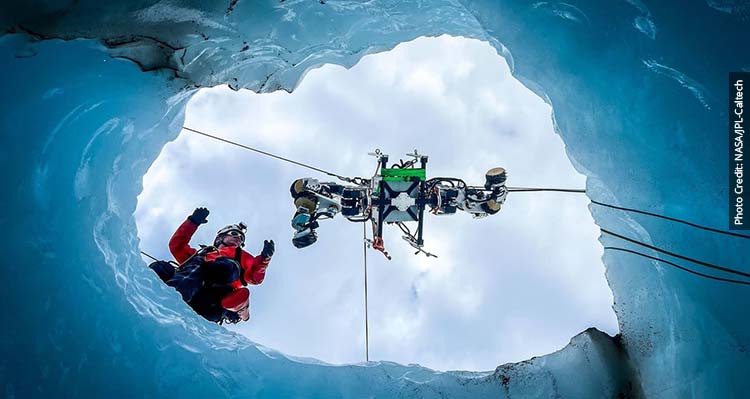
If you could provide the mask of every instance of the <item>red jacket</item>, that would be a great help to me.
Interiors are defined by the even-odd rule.
[[[169,248],[176,261],[181,264],[197,251],[189,245],[190,240],[199,226],[188,219],[183,222],[174,233],[169,242]],[[270,259],[259,256],[255,257],[245,251],[240,249],[241,253],[241,272],[245,282],[255,285],[262,283],[265,277],[266,269],[270,261]],[[223,246],[217,250],[206,254],[205,260],[210,261],[214,260],[218,257],[223,256],[235,258],[237,246]],[[237,280],[231,284],[235,288],[239,288],[243,285],[241,281]]]

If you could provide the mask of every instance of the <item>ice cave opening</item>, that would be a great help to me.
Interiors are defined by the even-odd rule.
[[[482,185],[485,170],[499,165],[508,169],[511,186],[584,188],[586,178],[574,170],[554,129],[551,107],[514,78],[504,58],[487,42],[446,35],[401,43],[392,50],[364,57],[351,69],[329,64],[308,72],[295,91],[260,94],[243,90],[236,92],[225,86],[198,91],[187,105],[185,126],[343,174],[369,177],[376,162],[366,154],[378,147],[396,160],[415,149],[429,156],[428,176],[454,176]],[[515,362],[559,350],[577,333],[593,326],[614,336],[618,330],[601,259],[602,250],[585,195],[566,193],[512,193],[499,215],[477,221],[465,214],[429,218],[425,222],[427,249],[439,255],[438,259],[415,256],[395,226],[386,228],[386,241],[394,260],[388,261],[375,251],[369,251],[369,359],[421,365],[440,370],[491,370],[499,364]],[[143,179],[144,185],[135,215],[142,249],[162,259],[171,259],[166,244],[175,228],[198,206],[210,208],[209,224],[200,227],[192,242],[209,244],[219,227],[242,220],[249,225],[247,251],[257,254],[264,239],[274,238],[278,250],[262,285],[251,287],[251,322],[226,327],[288,355],[314,358],[336,364],[363,362],[365,340],[361,227],[339,218],[321,225],[319,242],[308,249],[293,248],[289,220],[294,210],[288,191],[290,182],[301,177],[331,178],[183,130],[176,140],[166,145]]]
[[[1,269],[3,282],[0,384],[6,397],[215,397],[290,398],[294,397],[459,398],[744,397],[749,389],[750,322],[743,312],[748,308],[748,237],[728,236],[727,94],[729,73],[750,70],[750,53],[737,50],[748,41],[747,7],[735,1],[594,1],[378,0],[369,2],[286,0],[212,2],[150,1],[4,2],[2,11],[1,64],[0,164],[7,193],[0,197],[1,218],[7,261]],[[620,336],[614,338],[593,328],[580,332],[561,350],[484,372],[442,371],[387,361],[333,365],[287,355],[196,317],[146,268],[138,247],[168,256],[139,238],[134,216],[144,176],[168,141],[178,137],[187,102],[200,89],[225,85],[265,93],[294,90],[308,71],[327,63],[350,67],[366,55],[385,51],[416,38],[445,34],[485,40],[507,60],[514,77],[553,107],[556,130],[575,169],[585,175],[589,199],[656,213],[715,229],[709,231],[616,208],[589,205],[592,217],[601,228],[607,282],[612,291]],[[269,273],[269,280],[254,291],[254,327],[271,306],[271,287],[306,266],[288,264],[278,257]],[[452,163],[476,158],[467,156],[433,158],[431,164],[479,180],[487,165],[464,170]],[[267,233],[271,227],[216,205],[208,237],[223,222],[242,218]],[[313,251],[322,251],[350,226],[333,220]],[[465,222],[470,233],[486,222],[509,227],[511,202],[495,219]],[[258,162],[256,167],[290,179],[302,173]],[[351,147],[346,170],[358,173],[363,151]],[[432,242],[446,247],[436,220],[428,226]],[[476,298],[464,295],[449,305],[469,309]],[[393,155],[413,151],[411,145],[382,147]],[[352,321],[351,347],[361,340],[359,322]],[[372,268],[404,273],[412,269],[391,264]],[[468,275],[469,265],[453,268],[455,281]],[[455,316],[443,324],[469,329]],[[171,220],[159,236],[160,244],[174,227]],[[279,203],[279,220],[288,218],[288,207]],[[360,301],[352,302],[348,315],[361,311]],[[490,315],[509,311],[500,301]],[[286,324],[281,327],[302,334],[308,330]],[[420,124],[442,115],[424,113]],[[212,89],[194,99],[207,98],[222,89]],[[195,205],[179,210],[181,220]],[[406,315],[403,326],[419,319]],[[522,168],[508,168],[515,179]],[[263,139],[258,133],[241,139]],[[420,145],[424,153],[441,154]],[[439,293],[457,292],[452,285]],[[713,269],[709,263],[733,268]],[[433,362],[412,357],[404,361]],[[464,223],[459,215],[448,222]]]

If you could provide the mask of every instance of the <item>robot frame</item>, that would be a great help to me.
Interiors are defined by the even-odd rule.
[[[403,238],[416,250],[415,254],[422,253],[429,257],[437,256],[424,250],[423,225],[425,211],[429,208],[429,212],[436,215],[454,214],[459,210],[469,213],[475,218],[481,218],[498,213],[508,194],[505,169],[501,167],[492,168],[486,173],[484,186],[468,186],[462,179],[441,177],[426,179],[426,168],[428,156],[419,154],[416,150],[407,156],[413,159],[388,166],[389,156],[377,150],[370,155],[377,157],[377,167],[372,179],[349,178],[345,180],[354,185],[346,185],[330,182],[321,182],[312,178],[295,179],[290,189],[296,209],[291,223],[295,233],[292,240],[295,247],[303,248],[317,242],[316,230],[319,226],[318,221],[334,218],[339,213],[351,222],[372,222],[373,240],[366,239],[371,247],[383,253],[387,258],[392,259],[384,247],[383,234],[383,224],[396,224],[404,234]],[[412,233],[405,222],[417,222],[416,230]]]

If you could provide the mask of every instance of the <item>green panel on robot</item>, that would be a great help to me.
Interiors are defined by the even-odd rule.
[[[424,168],[407,168],[403,169],[399,168],[386,168],[381,170],[381,175],[384,181],[412,181],[412,177],[417,177],[421,181],[425,181],[426,177],[426,172]]]

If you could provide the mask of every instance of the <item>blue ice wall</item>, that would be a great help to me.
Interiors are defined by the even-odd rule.
[[[580,1],[564,3],[506,3],[503,8],[489,2],[471,3],[467,8],[512,52],[518,77],[546,95],[553,106],[556,124],[574,164],[588,177],[587,186],[591,199],[660,213],[721,229],[728,228],[726,108],[728,72],[750,69],[750,54],[742,50],[750,38],[747,2],[736,2],[734,13],[714,7],[716,2],[607,2]],[[625,347],[636,368],[641,386],[648,397],[742,397],[749,386],[744,376],[750,368],[750,321],[741,315],[750,302],[747,286],[707,280],[628,253],[606,251],[604,260]],[[731,238],[648,217],[607,210],[590,205],[596,221],[603,228],[680,254],[750,272],[748,239]],[[602,245],[633,249],[672,261],[676,260],[603,234]],[[677,262],[702,272],[711,271],[689,263]],[[643,32],[641,21],[646,20],[653,29]],[[731,274],[709,273],[720,277],[733,278]]]
[[[185,104],[195,88],[222,84],[259,91],[292,90],[309,69],[326,62],[351,65],[363,56],[423,35],[452,34],[488,40],[509,59],[517,77],[553,105],[557,128],[577,169],[587,175],[590,198],[670,215],[718,228],[727,224],[725,99],[727,72],[750,69],[750,55],[739,46],[750,37],[747,2],[570,1],[566,2],[482,1],[266,1],[207,4],[195,1],[82,2],[33,4],[5,2],[0,17],[5,33],[0,39],[3,97],[0,161],[7,182],[0,209],[8,262],[2,267],[2,322],[0,371],[3,394],[8,397],[218,397],[610,397],[615,396],[682,397],[741,397],[750,387],[750,333],[748,287],[704,279],[628,253],[607,251],[604,259],[622,334],[618,340],[587,329],[560,352],[485,373],[440,373],[418,367],[383,363],[335,366],[286,357],[200,320],[158,282],[140,259],[133,215],[141,177],[165,143],[178,133]],[[750,272],[748,242],[591,205],[596,222],[603,228],[699,259]],[[603,234],[603,245],[636,248]]]
[[[455,395],[492,396],[501,390],[492,373],[438,373],[422,368],[385,364],[333,367],[310,361],[291,361],[269,349],[258,347],[244,338],[195,316],[147,270],[137,251],[138,245],[133,217],[141,178],[165,141],[178,132],[189,90],[183,91],[184,82],[171,79],[169,73],[142,73],[132,61],[111,59],[100,44],[90,40],[44,41],[32,44],[22,35],[2,37],[3,87],[23,97],[4,96],[2,165],[10,177],[8,194],[2,197],[4,239],[8,242],[30,241],[7,248],[13,264],[2,268],[3,280],[10,283],[3,292],[3,352],[0,368],[4,391],[8,397],[306,397],[311,394],[317,397],[392,397],[406,391],[409,397],[433,397],[437,392]]]

